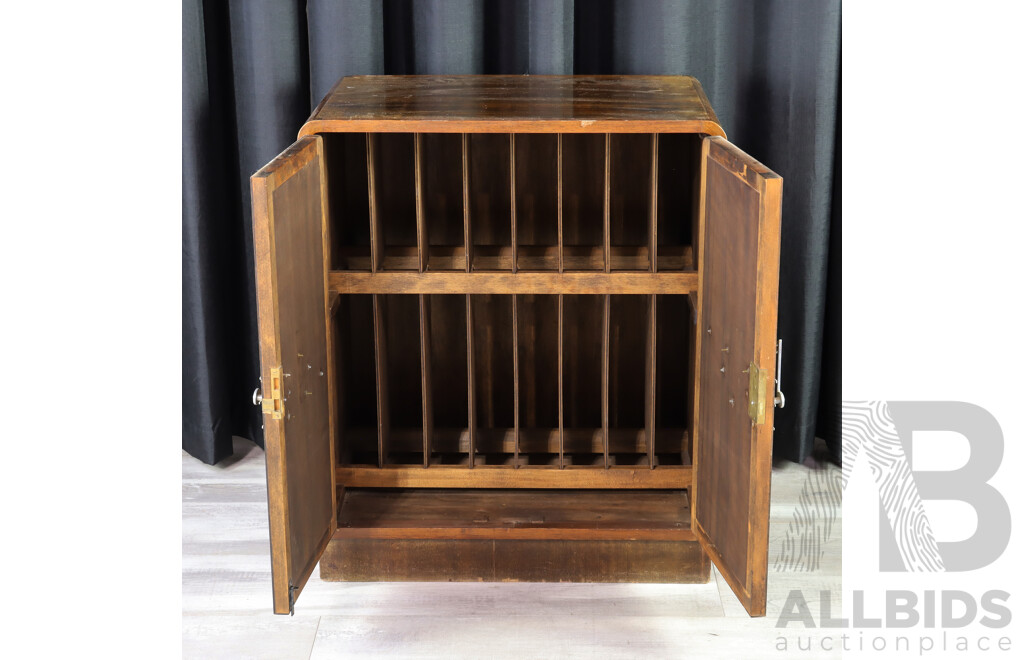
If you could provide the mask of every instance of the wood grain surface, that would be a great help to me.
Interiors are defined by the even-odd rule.
[[[479,294],[652,294],[686,294],[697,289],[698,277],[696,272],[662,272],[657,274],[634,272],[607,273],[570,272],[470,273],[453,272],[437,273],[394,272],[370,273],[343,271],[330,271],[328,278],[331,291],[339,293],[430,293],[435,294],[456,293]]]
[[[746,410],[749,399],[749,370],[752,363],[767,371],[767,383],[774,379],[782,179],[721,138],[705,139],[704,206],[701,254],[700,317],[699,409],[694,441],[695,462],[694,530],[751,615],[765,614],[768,531],[768,512],[774,404],[769,400],[764,424],[753,424]]]
[[[366,489],[348,488],[342,496],[335,538],[450,538],[562,540],[694,540],[690,531],[690,514],[686,490],[589,490],[585,491],[426,489]]]
[[[698,80],[688,76],[427,76],[413,76],[352,76],[341,79],[323,100],[301,130],[300,135],[347,131],[484,133],[537,132],[700,133],[725,136]]]
[[[325,201],[322,142],[319,137],[302,138],[252,177],[255,258],[262,382],[269,385],[271,368],[281,369],[282,418],[276,419],[264,413],[268,489],[274,573],[274,611],[286,614],[312,571],[334,526],[334,454],[331,433],[332,406],[327,374],[329,370],[326,269],[329,253]]]
[[[510,469],[504,466],[476,464],[473,470],[460,465],[434,465],[427,469],[417,466],[390,465],[383,468],[360,466],[343,466],[336,469],[337,482],[348,487],[408,488],[537,488],[560,489],[676,489],[689,487],[692,482],[692,469],[689,465],[660,467],[653,470],[648,467],[616,467],[596,470],[588,466],[569,466],[560,470],[557,465],[525,467]]]

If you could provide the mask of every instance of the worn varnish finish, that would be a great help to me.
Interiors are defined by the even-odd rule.
[[[685,490],[632,491],[440,490],[377,490],[347,489],[342,499],[337,530],[320,568],[324,580],[435,580],[470,581],[474,580],[686,582],[707,581],[710,564],[689,530],[689,508]],[[552,563],[560,568],[558,572],[549,571]]]
[[[700,406],[696,423],[694,528],[720,570],[752,616],[765,614],[769,491],[772,443],[773,404],[768,402],[764,424],[753,425],[747,411],[750,363],[766,370],[768,384],[774,380],[781,195],[782,178],[720,138],[706,138],[704,154],[702,236],[700,253],[702,262],[701,303],[698,331],[701,337],[699,372]]]
[[[448,487],[483,488],[609,489],[628,489],[645,488],[664,489],[687,488],[692,484],[692,468],[688,466],[665,466],[652,470],[648,467],[617,467],[595,470],[588,466],[567,466],[561,469],[557,461],[553,465],[525,467],[514,469],[500,465],[475,465],[475,469],[467,469],[462,465],[435,465],[427,469],[417,466],[387,466],[383,469],[367,466],[343,466],[336,469],[337,482],[346,486],[368,488],[402,488],[406,487],[429,488]]]
[[[675,132],[725,135],[698,80],[687,76],[354,76],[343,78],[326,96],[300,131],[300,136],[332,132],[412,132],[513,133],[527,132],[598,133],[602,132],[631,133]]]
[[[626,540],[604,541],[446,539],[438,540],[362,538],[334,538],[321,559],[321,579],[326,581],[505,582],[553,582],[705,583],[710,577],[710,564],[699,543],[690,541],[654,541]]]
[[[271,384],[271,368],[281,369],[282,420],[264,415],[275,612],[288,613],[296,596],[308,578],[332,532],[334,521],[334,482],[330,395],[328,383],[328,303],[324,264],[329,255],[326,221],[322,140],[316,136],[300,140],[252,177],[259,328],[263,384]]]
[[[338,293],[393,293],[410,294],[414,293],[521,294],[544,294],[548,293],[581,294],[687,294],[697,289],[698,275],[690,272],[652,273],[521,272],[516,274],[491,272],[481,273],[430,273],[422,274],[410,272],[367,273],[343,271],[331,271],[327,277],[331,290]]]
[[[321,346],[323,364],[324,386],[302,390],[323,403],[322,424],[298,431],[306,442],[284,442],[289,419],[278,429],[268,415],[268,476],[275,569],[275,611],[285,611],[326,544],[321,570],[328,579],[674,581],[707,580],[710,556],[751,614],[763,614],[772,411],[761,426],[746,418],[746,373],[752,361],[773,377],[781,179],[725,141],[700,85],[692,78],[667,76],[369,76],[343,78],[302,129],[300,141],[253,178],[261,343],[265,372],[292,342]],[[642,523],[662,507],[664,491],[688,497],[684,525],[655,529]],[[608,516],[619,506],[636,506],[625,526],[552,524],[582,511]],[[334,534],[337,516],[320,516],[325,505],[357,522]],[[291,234],[274,243],[275,222]]]
[[[584,491],[436,489],[370,489],[348,488],[342,496],[335,538],[444,538],[445,529],[461,538],[496,539],[542,539],[546,533],[562,540],[694,540],[690,530],[690,512],[685,490],[588,490]]]

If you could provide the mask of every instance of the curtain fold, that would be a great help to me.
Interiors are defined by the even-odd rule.
[[[385,57],[384,8],[380,0],[311,0],[307,5],[309,44],[310,87],[309,107],[314,108],[340,78],[349,75],[376,75],[385,73]]]
[[[788,406],[776,413],[776,457],[800,461],[808,456],[816,433],[838,442],[838,430],[821,419],[838,406],[839,333],[833,296],[837,296],[838,230],[837,177],[840,3],[836,0],[812,3],[743,0],[663,2],[631,0],[465,0],[344,0],[204,2],[185,0],[183,14],[183,448],[202,460],[213,463],[229,455],[231,434],[262,440],[259,414],[248,400],[259,376],[248,176],[290,144],[311,110],[341,76],[359,74],[616,74],[690,74],[700,79],[731,141],[784,176],[783,222],[779,333],[784,342],[783,382]]]

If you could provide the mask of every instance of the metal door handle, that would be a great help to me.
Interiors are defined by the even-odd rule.
[[[777,353],[775,383],[775,390],[774,403],[777,408],[785,408],[785,396],[781,389],[782,346],[782,340],[779,338],[777,345]]]

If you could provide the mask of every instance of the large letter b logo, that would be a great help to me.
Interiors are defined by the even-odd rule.
[[[844,442],[844,481],[861,454],[866,456],[879,491],[881,515],[880,534],[880,570],[886,571],[968,571],[984,567],[999,557],[1008,545],[1011,521],[1008,505],[999,492],[987,483],[999,467],[1003,454],[1003,434],[995,418],[980,406],[960,402],[846,402],[843,414]],[[961,468],[950,471],[912,471],[912,436],[915,431],[950,431],[962,435],[969,444],[969,460]],[[924,500],[956,500],[969,504],[977,514],[977,529],[969,539],[953,542],[937,542],[923,505]]]

